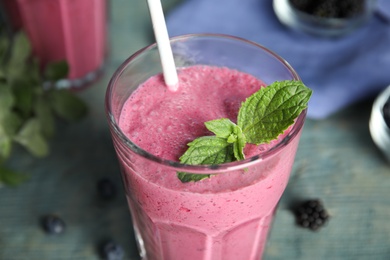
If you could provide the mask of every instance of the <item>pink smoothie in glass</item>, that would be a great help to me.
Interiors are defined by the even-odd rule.
[[[197,182],[182,183],[171,169],[165,169],[150,161],[146,161],[142,158],[127,156],[119,149],[117,151],[123,161],[121,165],[129,204],[142,255],[149,260],[159,259],[174,260],[260,260],[276,206],[287,184],[299,139],[299,135],[277,152],[246,168],[215,175],[210,178]],[[120,117],[119,126],[122,132],[137,145],[148,152],[161,158],[177,161],[187,148],[187,143],[198,137],[212,134],[203,126],[206,121],[227,117],[236,122],[239,107],[244,100],[265,85],[262,81],[250,75],[230,69],[198,65],[181,69],[178,73],[180,85],[177,92],[170,92],[165,85],[161,74],[153,77],[139,87],[124,104]],[[269,144],[260,146],[248,145],[245,149],[246,158],[260,154],[279,141],[275,140]]]
[[[103,64],[106,48],[106,0],[14,0],[17,1],[23,27],[30,39],[34,54],[38,56],[43,66],[50,62],[62,60],[66,60],[70,68],[68,79],[80,79],[100,69]]]

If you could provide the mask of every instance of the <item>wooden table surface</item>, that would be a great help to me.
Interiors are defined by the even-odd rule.
[[[78,123],[72,124],[58,122],[56,134],[51,142],[51,154],[43,159],[35,159],[21,149],[16,149],[7,165],[20,171],[29,173],[31,179],[17,188],[0,187],[0,260],[29,259],[33,260],[78,259],[100,259],[98,252],[99,244],[108,239],[113,239],[125,248],[125,259],[138,260],[130,217],[121,183],[119,169],[106,122],[103,103],[106,86],[112,74],[122,61],[135,51],[153,41],[150,21],[146,1],[136,0],[110,0],[109,17],[109,54],[107,58],[105,73],[100,80],[78,94],[87,101],[90,109],[88,117]],[[390,260],[390,167],[373,143],[369,134],[368,123],[372,101],[368,99],[322,121],[307,120],[302,136],[290,182],[281,202],[275,219],[264,259],[268,260],[359,259]],[[297,227],[290,208],[296,201],[317,197],[322,199],[331,216],[329,224],[316,233]],[[59,214],[67,224],[65,232],[60,235],[46,235],[39,223],[40,217],[49,213]],[[119,194],[113,201],[102,201],[98,196],[96,184],[101,177],[111,177],[117,185]],[[167,11],[179,0],[162,1]]]

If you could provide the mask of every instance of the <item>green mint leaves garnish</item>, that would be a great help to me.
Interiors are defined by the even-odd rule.
[[[242,132],[242,129],[237,125],[230,121],[230,119],[223,118],[206,122],[205,123],[206,128],[212,132],[218,137],[224,139],[227,144],[233,144],[233,150],[234,157],[238,160],[244,159],[243,149],[246,143],[246,139]]]
[[[180,158],[180,162],[184,164],[195,165],[215,165],[245,159],[243,151],[246,144],[249,143],[257,145],[267,143],[275,139],[287,129],[307,106],[312,93],[313,92],[300,81],[296,81],[286,80],[287,81],[276,82],[266,87],[261,89],[252,95],[243,102],[239,111],[236,124],[226,118],[219,119],[205,122],[205,127],[216,135],[214,136],[207,136],[198,138],[188,144],[189,148]],[[183,182],[198,181],[210,177],[210,175],[195,174],[183,172],[178,172],[178,178]]]
[[[22,145],[32,156],[41,157],[48,155],[50,151],[50,139],[55,132],[55,119],[60,118],[70,122],[74,122],[84,117],[87,112],[87,105],[79,96],[68,90],[46,86],[66,77],[70,68],[65,60],[47,64],[42,72],[37,58],[33,56],[29,40],[26,34],[22,30],[14,34],[12,40],[0,26],[0,185],[16,185],[27,179],[27,175],[8,169],[5,165],[7,160],[11,157],[12,149],[15,145]]]
[[[299,115],[307,107],[307,103],[310,98],[312,91],[305,86],[299,81],[284,81],[280,82],[276,82],[265,88],[262,88],[257,92],[251,96],[243,103],[238,115],[238,124],[242,129],[247,139],[247,143],[257,144],[268,143],[272,140],[275,139],[289,127]]]

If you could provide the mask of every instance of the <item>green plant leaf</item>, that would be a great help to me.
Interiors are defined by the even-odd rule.
[[[0,68],[0,82],[5,83],[6,83],[7,79],[6,81],[6,73],[3,68]]]
[[[204,122],[207,129],[214,133],[217,137],[222,138],[226,138],[227,142],[233,144],[234,155],[237,160],[241,160],[245,159],[244,152],[243,154],[243,149],[246,143],[246,139],[244,134],[242,132],[241,128],[235,124],[229,119],[225,118],[214,120]]]
[[[27,65],[25,69],[24,70],[24,76],[29,82],[28,86],[32,87],[31,86],[35,87],[35,90],[39,90],[39,92],[43,91],[41,72],[40,66],[38,58],[34,57],[33,57],[25,64]]]
[[[21,118],[14,112],[10,109],[1,109],[0,112],[0,165],[4,161],[9,158],[11,152],[12,144],[12,138],[16,133],[20,126],[22,122]],[[0,106],[7,107],[4,101]]]
[[[223,119],[219,119],[208,121],[204,123],[207,129],[214,133],[217,137],[224,138],[226,139],[233,133],[234,129],[236,126],[230,119],[226,118],[221,118]]]
[[[15,102],[15,100],[11,90],[8,85],[4,82],[0,82],[0,119],[1,117],[1,116],[11,110]]]
[[[195,174],[184,172],[177,172],[177,175],[181,182],[184,183],[194,181],[194,182],[199,181],[203,179],[210,178],[210,174]]]
[[[10,46],[10,40],[8,35],[6,34],[8,33],[2,33],[2,31],[0,28],[0,67],[3,68],[4,63],[8,55],[9,50]]]
[[[234,159],[233,144],[228,143],[226,139],[213,136],[204,136],[196,139],[188,144],[189,148],[180,158],[180,162],[184,164],[195,165],[215,165],[227,162],[233,161]],[[200,174],[197,174],[179,172],[178,175],[179,179],[183,182],[194,181],[205,178],[209,177],[209,175],[196,176]]]
[[[87,107],[84,101],[76,95],[65,89],[58,89],[49,91],[49,96],[50,104],[55,113],[60,117],[68,121],[75,121],[79,120],[85,116],[87,112]]]
[[[56,81],[67,77],[69,71],[69,67],[68,63],[64,60],[61,60],[61,61],[49,63],[46,67],[44,71],[43,75],[46,81],[47,80],[52,81]]]
[[[15,136],[18,130],[22,124],[22,120],[18,114],[12,111],[6,111],[0,119],[0,136],[5,136],[11,138]]]
[[[1,132],[0,135],[0,165],[9,158],[10,154],[11,154],[12,146],[12,138],[10,138],[4,135],[1,135]]]
[[[4,167],[0,165],[0,183],[3,183],[9,186],[17,186],[28,179],[28,175],[19,173],[12,170]]]
[[[26,60],[30,56],[31,52],[31,46],[28,38],[25,32],[21,31],[20,31],[14,35],[12,47],[12,58],[10,62],[11,62],[15,64],[24,64]]]
[[[239,111],[238,118],[238,126],[240,126],[246,138],[248,143],[256,144],[267,143],[276,138],[293,123],[295,119],[303,110],[307,108],[307,103],[310,98],[312,91],[299,81],[283,81],[281,82],[275,82],[269,86],[261,89],[246,100],[242,105]]]
[[[42,79],[53,81],[66,77],[69,70],[68,65],[65,60],[48,64],[42,74],[38,58],[31,55],[31,46],[28,37],[23,31],[13,34],[12,40],[4,32],[0,26],[0,167],[10,157],[12,148],[15,142],[21,145],[34,156],[41,157],[47,155],[49,151],[47,139],[53,135],[55,124],[55,116],[61,117],[69,121],[74,121],[80,119],[86,114],[87,108],[83,101],[75,95],[67,90],[48,89]],[[18,175],[7,169],[2,176],[0,172],[0,182],[11,184],[19,183],[18,178],[22,180],[22,175]]]
[[[7,78],[11,81],[16,78],[23,76],[24,70],[26,63],[27,58],[31,55],[31,46],[29,40],[27,36],[23,31],[20,31],[14,35],[13,40],[10,58],[7,62]]]
[[[21,129],[18,133],[14,138],[15,141],[23,146],[33,155],[37,157],[43,157],[47,155],[49,151],[48,144],[42,133],[39,120],[35,118],[31,118],[23,125]]]
[[[237,160],[241,160],[245,159],[245,156],[243,150],[246,144],[246,138],[242,131],[240,127],[236,125],[233,132],[228,139],[228,141],[233,143],[233,147],[234,155]],[[229,141],[229,139],[231,139],[231,141]]]
[[[196,139],[188,144],[189,148],[180,158],[181,163],[192,165],[216,165],[225,162],[233,160],[233,152],[231,148],[231,144],[227,142],[227,140],[223,138],[219,138],[215,136],[205,136]]]
[[[34,111],[37,119],[38,119],[42,133],[44,137],[49,138],[53,136],[55,129],[55,121],[53,113],[49,103],[46,99],[42,97],[38,97],[34,105]]]
[[[230,162],[234,160],[241,160],[245,159],[244,150],[246,143],[259,144],[268,142],[276,138],[288,128],[307,106],[308,101],[313,92],[300,81],[288,81],[276,82],[262,89],[250,96],[242,105],[239,111],[237,125],[225,118],[205,122],[206,128],[217,136],[201,137],[188,144],[189,148],[180,159],[182,163],[194,165],[207,164],[220,164]],[[182,182],[197,181],[210,177],[202,175],[182,172],[178,172],[178,177]]]
[[[20,112],[23,117],[26,118],[30,117],[32,112],[32,108],[34,99],[34,94],[35,94],[33,85],[30,84],[30,82],[27,77],[23,78],[19,77],[21,78],[15,78],[12,82],[12,88],[15,99],[15,101],[14,108]]]

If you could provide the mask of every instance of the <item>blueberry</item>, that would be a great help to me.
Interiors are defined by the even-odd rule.
[[[102,255],[105,260],[122,260],[124,256],[124,251],[122,247],[118,244],[113,241],[108,241],[102,245]]]
[[[310,229],[314,231],[318,230],[320,228],[327,223],[329,219],[329,215],[324,207],[322,203],[319,199],[310,199],[312,200],[307,200],[302,203],[297,209],[295,213],[296,213],[296,217],[297,223],[301,227]]]
[[[389,96],[383,107],[383,116],[386,124],[390,129],[390,96]]]
[[[98,192],[101,198],[106,199],[111,199],[115,197],[116,195],[116,187],[114,183],[109,179],[107,178],[103,178],[98,181],[97,186]]]
[[[59,216],[52,214],[48,214],[43,217],[42,220],[43,229],[49,234],[60,234],[64,232],[65,228],[65,223]]]

